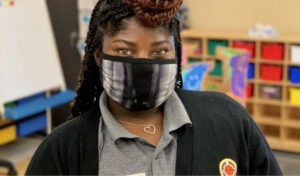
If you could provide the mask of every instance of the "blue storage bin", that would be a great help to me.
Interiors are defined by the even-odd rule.
[[[44,91],[43,93],[39,93],[28,97],[26,97],[22,99],[17,100],[15,103],[18,107],[18,105],[23,105],[31,102],[38,101],[42,99],[46,98],[46,94]]]
[[[255,74],[254,70],[254,66],[255,68],[254,64],[250,63],[252,64],[249,64],[248,71],[248,79],[254,79],[254,72]]]
[[[40,98],[34,101],[31,101],[22,105],[19,105],[14,108],[6,108],[4,114],[7,119],[16,120],[20,120],[36,114],[44,112],[47,108],[53,108],[58,106],[69,102],[72,101],[75,95],[75,92],[71,90],[66,90],[55,94],[50,97],[46,98]]]
[[[290,67],[289,70],[290,81],[293,83],[299,84],[300,82],[300,67]]]
[[[29,135],[42,130],[46,129],[47,125],[47,119],[46,112],[44,112],[37,115],[30,117],[25,120],[19,121],[17,124],[17,136],[20,137]]]

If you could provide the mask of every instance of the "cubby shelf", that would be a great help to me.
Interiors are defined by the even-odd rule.
[[[236,42],[242,42],[249,51],[253,51],[252,58],[248,61],[254,68],[253,78],[248,80],[247,83],[252,86],[252,96],[248,98],[245,105],[250,114],[260,127],[270,145],[274,149],[300,153],[300,105],[297,101],[297,97],[292,100],[291,96],[300,96],[300,84],[291,82],[290,68],[295,67],[300,69],[300,58],[292,59],[293,53],[300,53],[300,51],[292,51],[294,46],[300,46],[300,36],[286,36],[282,35],[275,39],[259,39],[250,37],[243,33],[234,32],[236,33],[213,32],[193,30],[182,31],[182,36],[183,46],[187,46],[188,41],[192,41],[194,42],[193,46],[198,46],[196,55],[193,51],[188,51],[187,57],[200,60],[221,61],[215,55],[211,47],[216,47],[215,41],[220,42],[220,45],[226,45],[233,48],[237,47]],[[268,96],[262,96],[262,87],[277,87],[277,94]],[[264,66],[274,67],[274,71],[277,67],[277,76],[263,75],[261,71]],[[222,77],[213,76],[209,75],[208,79],[222,80]],[[270,48],[275,47],[279,48],[279,50],[275,52],[270,52]],[[294,95],[291,95],[292,89],[293,89]],[[295,89],[299,91],[295,93]],[[269,53],[266,53],[268,48]],[[274,56],[274,58],[267,58]]]
[[[263,104],[267,105],[280,106],[281,106],[285,103],[284,102],[276,100],[269,100],[260,98],[256,98],[255,101],[257,104],[265,105]]]
[[[300,124],[299,120],[288,120],[283,122],[283,126],[287,127],[300,129]]]
[[[281,123],[279,118],[275,117],[266,116],[262,118],[257,118],[256,121],[258,124],[267,125],[277,126],[279,127]]]
[[[255,62],[262,64],[279,65],[283,65],[286,64],[282,61],[274,61],[268,60],[260,59]]]

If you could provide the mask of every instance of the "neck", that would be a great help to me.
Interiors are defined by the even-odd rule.
[[[115,119],[120,122],[122,121],[124,123],[121,123],[123,127],[127,129],[129,132],[142,138],[149,142],[150,144],[157,145],[160,140],[162,134],[163,128],[163,119],[162,108],[157,108],[144,111],[132,111],[125,108],[124,108],[110,98],[108,98],[108,107]],[[148,125],[151,124],[151,126]]]
[[[161,116],[162,112],[162,108],[160,107],[147,110],[143,111],[135,111],[129,110],[123,107],[114,101],[110,98],[108,98],[108,105],[109,109],[113,115],[117,120],[120,119],[126,119],[130,121],[134,120],[144,122],[148,122],[153,120]]]

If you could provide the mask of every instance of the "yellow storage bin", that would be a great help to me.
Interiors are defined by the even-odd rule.
[[[300,107],[300,89],[298,88],[290,88],[290,103],[293,105],[299,105]]]
[[[16,138],[16,128],[15,124],[11,121],[7,120],[0,120],[0,145],[1,145],[14,141]]]

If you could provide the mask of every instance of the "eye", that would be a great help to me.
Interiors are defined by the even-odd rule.
[[[133,55],[133,51],[128,49],[117,49],[117,53],[121,55],[128,56]]]
[[[155,50],[152,55],[155,57],[157,57],[165,55],[168,51],[168,49],[157,49],[159,50]]]

